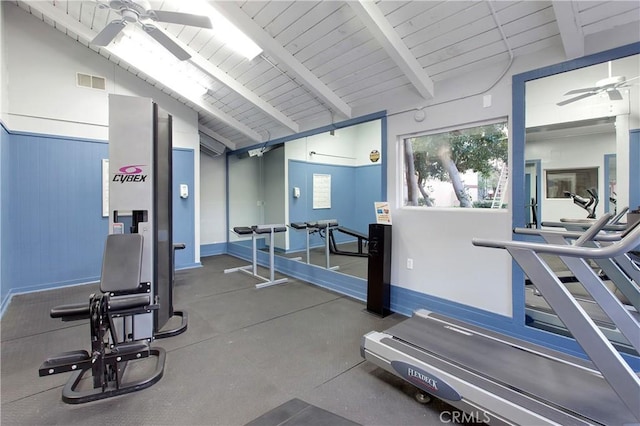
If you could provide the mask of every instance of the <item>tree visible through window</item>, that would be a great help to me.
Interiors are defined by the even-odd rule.
[[[448,207],[505,207],[507,200],[508,172],[508,149],[507,122],[502,122],[440,133],[408,138],[403,140],[404,156],[404,205],[409,206]]]

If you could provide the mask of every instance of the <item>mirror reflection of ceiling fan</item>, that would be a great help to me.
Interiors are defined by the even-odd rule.
[[[109,1],[108,4],[98,1],[98,8],[109,8],[115,11],[121,18],[110,22],[90,43],[97,46],[107,46],[128,24],[139,23],[144,31],[180,60],[190,59],[191,55],[156,27],[152,22],[163,22],[212,29],[211,19],[207,16],[151,9],[149,2],[145,0],[121,0],[117,1]]]
[[[572,90],[564,94],[564,96],[579,94],[580,95],[574,97],[557,103],[558,106],[562,106],[596,95],[606,93],[611,101],[624,99],[619,89],[632,86],[628,82],[640,78],[640,76],[637,76],[628,80],[623,76],[612,76],[612,64],[610,60],[608,63],[609,77],[596,82],[594,87],[590,87]]]

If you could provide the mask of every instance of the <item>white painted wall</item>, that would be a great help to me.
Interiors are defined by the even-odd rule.
[[[201,205],[200,214],[201,244],[206,244],[223,243],[227,241],[226,209],[226,159],[225,155],[214,157],[202,154],[200,157],[200,195]]]
[[[262,161],[260,157],[246,157],[230,156],[228,161],[229,197],[229,229],[240,226],[248,226],[264,223],[264,214],[262,204],[264,199],[263,186],[258,184],[261,180],[262,173],[261,169],[262,165]],[[239,237],[231,231],[229,241],[230,242],[247,239],[247,237]]]
[[[5,45],[6,35],[6,25],[4,25],[5,15],[4,11],[5,7],[0,4],[0,60],[0,84],[0,118],[1,120],[7,107],[8,97],[8,84],[7,71],[8,63],[4,59],[6,56],[6,49]]]
[[[604,179],[604,154],[616,153],[616,136],[614,131],[607,133],[592,134],[558,139],[551,139],[536,141],[527,141],[525,148],[525,159],[541,159],[542,177],[541,200],[539,200],[542,213],[541,221],[559,221],[563,218],[572,218],[581,219],[586,218],[588,212],[574,204],[570,198],[547,198],[546,171],[557,169],[586,168],[598,167],[598,194],[603,194],[606,183]],[[606,200],[601,199],[596,210],[596,217],[600,217],[604,212]]]
[[[2,2],[2,25],[4,33],[4,49],[1,63],[7,67],[3,76],[3,100],[6,92],[6,101],[3,105],[1,118],[10,130],[74,137],[108,140],[108,94],[111,93],[151,98],[173,116],[173,146],[194,149],[195,211],[195,263],[200,261],[200,163],[197,113],[179,102],[77,42],[10,3]],[[106,77],[106,90],[102,91],[76,86],[76,72]]]
[[[354,166],[371,165],[369,155],[373,149],[381,152],[381,124],[380,119],[344,128],[336,129],[333,135],[328,132],[318,134],[286,142],[286,160],[292,159],[302,161],[326,164]],[[317,152],[313,156],[309,153],[313,151]],[[379,162],[383,161],[382,156]]]
[[[627,206],[629,198],[629,130],[639,128],[640,122],[640,86],[634,84],[620,90],[623,100],[610,101],[607,96],[596,95],[560,107],[556,103],[577,95],[563,96],[569,90],[595,86],[596,82],[609,76],[609,64],[605,62],[591,66],[527,82],[526,117],[527,128],[532,127],[607,117],[615,117],[615,134],[613,139],[617,138],[617,145],[612,148],[605,144],[606,153],[617,153],[617,183],[618,201],[620,206]],[[629,79],[640,75],[640,55],[625,57],[611,62],[611,75],[616,76],[624,76]],[[596,150],[585,150],[583,156],[568,147],[568,153],[572,155],[571,164],[576,164],[576,159],[583,158],[593,166],[592,154],[603,152],[596,144],[592,147]],[[553,208],[548,212],[546,205],[542,210],[542,220],[552,221],[563,202],[554,199],[548,206],[558,205],[557,209]],[[564,151],[564,140],[556,140],[555,153],[562,155]],[[531,154],[525,153],[525,159],[536,159]],[[574,167],[583,167],[579,163]],[[599,215],[603,211],[600,205]],[[602,184],[598,190],[603,190]]]
[[[414,119],[416,108],[398,112],[390,111],[388,121],[388,199],[392,208],[393,234],[392,284],[401,287],[507,316],[512,314],[511,258],[505,251],[476,247],[471,244],[472,237],[511,240],[511,206],[506,210],[402,207],[403,164],[401,154],[401,140],[410,135],[458,127],[466,127],[470,124],[507,117],[511,115],[511,75],[565,60],[561,51],[556,48],[527,57],[516,59],[504,76],[494,85],[508,64],[504,63],[475,74],[472,79],[468,77],[439,82],[436,86],[434,99],[423,104],[426,118],[420,122]],[[491,106],[482,107],[485,95],[491,95]],[[414,259],[412,271],[406,268],[408,258]]]
[[[400,141],[406,136],[505,117],[511,121],[511,79],[512,75],[565,61],[566,57],[559,46],[553,46],[544,50],[518,57],[505,73],[507,64],[503,63],[466,77],[437,82],[433,99],[415,104],[415,108],[401,111],[389,110],[388,127],[388,197],[392,210],[394,229],[392,272],[392,284],[499,314],[512,315],[511,258],[505,251],[471,246],[472,237],[511,240],[511,206],[506,210],[423,209],[402,207],[402,163]],[[587,54],[624,44],[609,40],[606,47],[591,39],[587,47]],[[413,118],[418,108],[424,108],[427,117],[420,123]],[[491,95],[491,105],[485,108],[482,103],[486,95]],[[412,271],[406,268],[408,257],[414,259]],[[591,46],[598,46],[599,50],[589,50]],[[495,82],[504,71],[504,76]]]
[[[285,220],[287,213],[285,210],[286,188],[286,176],[284,172],[285,150],[283,146],[265,153],[262,158],[263,164],[263,174],[260,180],[264,186],[264,224],[286,224]],[[275,235],[275,248],[286,249],[287,239],[286,237],[287,233],[279,233]]]

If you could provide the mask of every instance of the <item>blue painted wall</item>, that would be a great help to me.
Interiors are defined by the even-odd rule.
[[[376,219],[374,205],[373,203],[386,200],[386,194],[384,194],[384,200],[382,198],[382,181],[381,176],[382,172],[382,168],[380,164],[361,166],[356,168],[355,173],[355,201],[353,223],[353,229],[357,230],[368,235],[368,228],[370,223],[375,223]]]
[[[3,202],[8,208],[4,211],[3,241],[8,242],[3,251],[2,266],[4,274],[3,302],[7,295],[6,290],[13,292],[35,290],[97,280],[99,276],[104,241],[108,228],[108,219],[102,217],[101,160],[108,157],[108,145],[103,142],[27,134],[10,134],[8,144],[8,180]]]
[[[194,171],[193,167],[194,161],[194,151],[190,149],[173,148],[173,153],[173,223],[173,239],[174,243],[186,243],[185,249],[176,251],[175,256],[175,268],[178,269],[195,266],[194,260],[195,256],[195,222]],[[189,196],[185,199],[180,198],[180,184],[187,184],[189,189]]]
[[[375,220],[373,205],[374,201],[380,201],[381,187],[381,169],[380,165],[359,167],[310,163],[294,160],[289,160],[289,188],[299,187],[301,191],[301,197],[296,199],[290,194],[290,201],[289,216],[290,222],[303,222],[327,219],[337,219],[340,225],[367,234],[368,230],[368,224]],[[331,209],[313,209],[313,174],[326,174],[331,175]],[[290,251],[303,250],[306,246],[306,235],[302,232],[290,232]],[[353,240],[348,235],[336,232],[335,236],[338,243]],[[319,246],[325,243],[314,233],[310,242],[310,246]]]
[[[102,216],[102,179],[101,160],[108,157],[108,143],[101,141],[9,132],[2,128],[2,260],[2,285],[1,289],[2,311],[5,307],[11,294],[95,281],[99,279],[104,241],[108,232],[108,218]],[[176,267],[193,266],[195,252],[193,187],[194,183],[193,150],[174,149],[174,241],[187,243],[187,249],[176,254]],[[188,183],[192,195],[186,200],[179,199],[179,183]]]
[[[1,267],[4,262],[3,253],[6,253],[6,247],[7,243],[2,231],[7,225],[5,222],[7,217],[3,213],[7,205],[5,201],[5,196],[8,179],[8,163],[6,151],[8,150],[9,140],[9,134],[1,121],[0,124],[0,302],[4,300],[4,295],[9,293],[9,284],[5,277],[5,269]]]

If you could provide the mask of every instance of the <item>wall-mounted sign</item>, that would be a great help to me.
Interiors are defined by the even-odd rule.
[[[331,174],[313,174],[313,209],[331,209]]]
[[[370,153],[369,157],[372,163],[373,162],[377,162],[380,158],[380,152],[377,150],[372,150]]]

